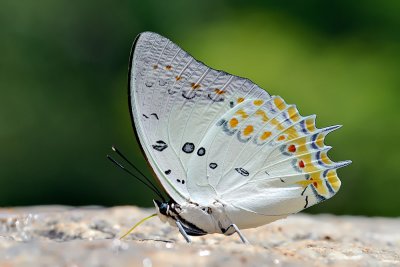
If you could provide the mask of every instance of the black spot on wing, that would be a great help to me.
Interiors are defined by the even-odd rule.
[[[192,153],[195,149],[195,145],[193,143],[187,142],[183,145],[182,150],[183,152],[188,153]]]
[[[224,119],[222,119],[216,123],[216,126],[221,126],[227,121]]]
[[[209,166],[211,169],[216,169],[218,166],[218,164],[216,163],[210,163]]]
[[[204,147],[200,147],[197,152],[197,155],[200,156],[204,156],[206,152],[205,148]]]
[[[168,146],[164,141],[160,140],[155,142],[157,143],[154,145],[152,145],[153,149],[154,149],[161,152],[161,151],[165,150]]]
[[[152,82],[146,81],[148,82],[145,82],[146,87],[150,87],[149,88],[153,86],[154,83]]]
[[[169,169],[164,172],[167,176],[168,175],[171,173],[171,170]]]
[[[307,208],[308,204],[308,197],[307,195],[305,199],[306,203],[304,207],[305,208]]]
[[[159,119],[159,118],[157,114],[156,113],[152,113],[149,115],[154,116],[158,121]]]
[[[223,102],[224,100],[224,98],[220,97],[221,98],[213,97],[212,98],[211,94],[208,94],[208,99],[212,100],[214,102]]]
[[[246,170],[242,168],[235,168],[236,171],[243,176],[249,176],[249,172]]]
[[[182,97],[186,98],[184,99],[190,100],[196,97],[196,93],[190,93],[192,94],[188,93],[190,94],[185,94],[185,92],[183,92],[182,95]]]

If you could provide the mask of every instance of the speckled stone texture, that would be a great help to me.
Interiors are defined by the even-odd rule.
[[[187,244],[176,228],[163,223],[157,218],[153,218],[137,228],[131,235],[121,241],[117,238],[138,221],[155,211],[133,207],[116,207],[112,208],[88,207],[39,206],[35,207],[0,209],[0,266],[64,266],[68,267],[89,266],[229,266],[400,266],[400,219],[321,215],[315,216],[302,214],[293,216],[256,229],[242,230],[252,245],[243,245],[237,236],[210,235],[192,238],[193,244]]]

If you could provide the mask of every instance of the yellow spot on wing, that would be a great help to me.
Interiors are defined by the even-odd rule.
[[[276,107],[280,110],[282,110],[286,108],[286,105],[284,101],[281,97],[277,96],[278,97],[274,98],[274,102]]]
[[[323,147],[324,145],[324,134],[321,134],[321,133],[317,136],[316,143],[319,147]]]
[[[303,162],[305,166],[303,169],[305,172],[310,173],[320,170],[318,168],[314,166],[311,162],[312,162],[311,154],[307,154],[299,157]]]
[[[255,104],[253,105],[260,106],[265,102],[263,100],[259,99],[255,100],[254,101],[253,103]]]
[[[296,139],[292,142],[295,142],[297,145],[297,152],[299,152],[299,155],[301,151],[302,153],[300,154],[305,154],[303,153],[308,151],[308,149],[306,143],[306,137],[304,137]]]
[[[262,117],[263,122],[267,122],[269,120],[266,114],[263,110],[257,110],[255,114]]]
[[[253,131],[254,129],[252,125],[248,125],[248,127],[247,125],[243,132],[244,135],[246,136],[250,135]]]
[[[294,106],[293,106],[289,108],[288,111],[289,116],[291,120],[295,122],[299,120],[300,118],[300,116],[297,110]]]
[[[291,140],[297,138],[299,136],[298,132],[294,126],[292,126],[289,128],[284,132],[288,135],[288,139]]]
[[[306,119],[305,124],[306,122],[306,127],[309,132],[312,132],[316,130],[315,126],[315,122],[313,118],[308,118],[310,119]]]
[[[244,119],[248,117],[248,114],[242,109],[240,109],[234,114],[239,115]]]
[[[261,135],[260,139],[261,137],[261,140],[265,141],[266,139],[272,135],[272,133],[268,131],[266,131]]]
[[[278,130],[283,130],[284,128],[280,122],[275,118],[271,120],[271,124],[275,125]]]
[[[327,175],[327,179],[331,186],[334,190],[335,192],[339,190],[341,183],[340,179],[338,178],[335,170],[330,170]]]
[[[229,122],[231,128],[235,128],[238,124],[239,123],[237,119],[236,118],[232,118]]]
[[[328,192],[327,193],[327,189],[324,185],[324,179],[323,181],[320,177],[321,173],[319,172],[315,173],[307,180],[303,180],[295,182],[300,185],[304,188],[310,185],[313,185],[314,187],[320,195],[324,195],[326,196]]]
[[[244,101],[244,98],[243,97],[239,97],[237,100],[238,103],[240,103]]]
[[[328,157],[326,152],[321,152],[320,157],[321,157],[321,161],[324,163],[328,165],[332,163],[332,162]]]

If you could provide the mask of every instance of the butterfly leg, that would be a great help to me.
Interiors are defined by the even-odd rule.
[[[185,231],[180,221],[178,220],[176,220],[176,224],[180,232],[183,236],[187,242],[187,243],[191,243],[191,240]]]
[[[249,242],[244,236],[239,229],[236,224],[231,224],[226,230],[226,231],[231,227],[233,227],[235,231],[236,231],[239,236],[241,240],[244,244],[250,244]]]

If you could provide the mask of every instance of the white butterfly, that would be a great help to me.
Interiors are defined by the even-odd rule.
[[[315,128],[315,115],[302,118],[294,105],[286,104],[280,96],[272,96],[248,79],[232,75],[222,71],[213,69],[198,61],[167,38],[151,32],[144,32],[137,37],[132,47],[129,75],[129,100],[136,133],[148,161],[169,197],[169,202],[154,200],[159,218],[177,227],[189,243],[189,235],[204,235],[210,233],[221,233],[227,235],[237,232],[243,242],[247,242],[238,229],[257,227],[285,217],[332,197],[339,190],[340,182],[335,169],[348,165],[350,161],[334,163],[326,156],[330,147],[324,145],[324,138],[330,132],[341,126],[336,126],[320,129]]]

